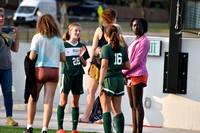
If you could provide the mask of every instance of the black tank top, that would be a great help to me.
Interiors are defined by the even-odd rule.
[[[105,40],[104,33],[104,26],[101,27],[102,31],[102,37],[101,38],[98,42],[98,46],[102,47],[106,44],[109,43]]]
[[[98,42],[98,47],[102,47],[106,44],[109,43],[105,40],[104,33],[104,26],[99,27],[101,28],[102,32],[102,36],[100,40]],[[100,59],[97,59],[95,56],[93,59],[93,63],[96,67],[100,69],[101,65],[96,61]]]

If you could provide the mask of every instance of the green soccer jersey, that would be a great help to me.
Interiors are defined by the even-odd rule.
[[[78,43],[74,45],[67,41],[67,42],[64,43],[65,48],[66,62],[62,62],[62,70],[61,72],[66,75],[71,76],[83,75],[85,73],[83,69],[81,61],[79,57],[79,50],[83,45],[86,49],[86,51],[83,56],[83,57],[86,61],[89,57],[89,54],[87,49],[85,45],[79,42]]]
[[[113,76],[123,76],[122,71],[122,63],[123,63],[129,60],[128,57],[127,52],[124,47],[120,46],[120,50],[118,52],[114,52],[110,45],[111,44],[106,44],[108,45],[104,45],[101,50],[100,59],[107,59],[108,61],[108,66],[107,70],[106,77]]]

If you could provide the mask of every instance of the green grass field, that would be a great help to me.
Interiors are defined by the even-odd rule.
[[[22,133],[25,129],[26,128],[18,127],[12,127],[4,126],[0,126],[0,133]],[[41,133],[41,129],[37,128],[34,128],[33,132],[34,130],[34,133]],[[54,133],[57,131],[54,129],[48,129],[48,133]],[[96,132],[86,132],[80,131],[80,133],[98,133]],[[66,130],[67,133],[71,133],[71,131]]]

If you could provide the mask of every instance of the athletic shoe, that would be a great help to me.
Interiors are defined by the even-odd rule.
[[[33,133],[33,128],[29,127],[31,128],[25,130],[25,131],[22,132],[24,133]]]
[[[73,129],[71,133],[81,133],[79,132],[75,129],[74,130]]]
[[[68,133],[63,129],[60,129],[59,131],[58,129],[56,133]]]
[[[47,133],[47,131],[41,131],[41,133]]]
[[[11,117],[6,123],[6,125],[11,126],[18,126],[18,122],[14,121]]]

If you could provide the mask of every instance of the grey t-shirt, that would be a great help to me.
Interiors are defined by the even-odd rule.
[[[4,70],[9,69],[12,67],[11,60],[11,54],[10,50],[9,46],[10,47],[12,46],[14,42],[11,36],[10,35],[3,32],[0,32],[0,34],[6,39],[3,39],[0,35],[0,69]],[[6,45],[5,41],[8,42],[9,47]]]

